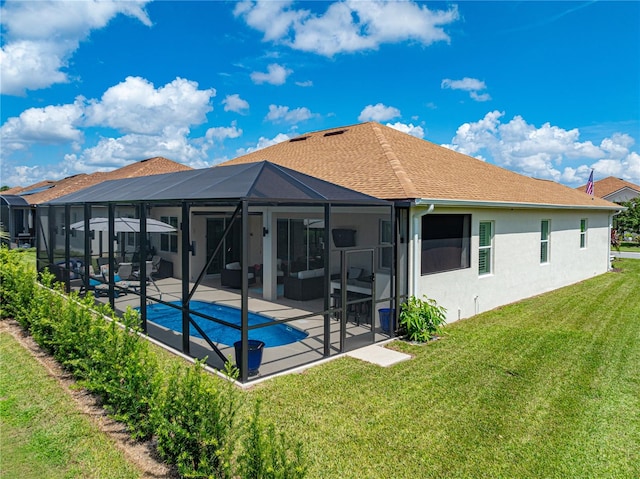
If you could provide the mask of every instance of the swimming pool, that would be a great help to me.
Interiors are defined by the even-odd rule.
[[[273,321],[274,325],[249,331],[249,339],[256,339],[264,342],[266,347],[279,346],[299,341],[307,337],[308,333],[291,326],[279,322],[267,316],[249,312],[248,317],[249,325],[261,324]],[[155,303],[147,307],[147,320],[177,332],[182,332],[182,313],[180,309],[176,309],[165,304]],[[230,346],[235,342],[241,340],[241,331],[192,314],[192,317],[211,340],[215,343],[220,343]],[[233,307],[200,301],[191,301],[189,309],[239,326],[241,321],[239,309]],[[190,335],[196,337],[203,338],[191,324],[190,329]],[[170,303],[180,306],[180,301]]]

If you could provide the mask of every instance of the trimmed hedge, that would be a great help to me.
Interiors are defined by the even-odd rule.
[[[223,381],[204,372],[201,362],[188,366],[179,359],[168,373],[160,368],[158,358],[139,332],[139,314],[129,308],[122,318],[116,318],[111,308],[95,304],[92,293],[82,298],[75,293],[66,296],[48,273],[43,273],[38,284],[36,270],[20,250],[9,250],[4,247],[0,249],[0,318],[14,318],[46,350],[88,390],[98,395],[106,408],[114,418],[126,424],[134,439],[156,438],[159,453],[167,463],[176,465],[182,477],[249,478],[304,478],[307,470],[301,445],[277,433],[273,424],[263,424],[258,404],[249,417],[242,418],[245,396],[228,381]],[[237,378],[237,370],[230,365],[226,374]]]

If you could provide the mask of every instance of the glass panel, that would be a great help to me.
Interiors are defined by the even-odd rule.
[[[207,270],[207,274],[219,274],[225,264],[233,262],[240,261],[242,243],[241,224],[238,218],[234,223],[225,240],[223,245],[219,250],[211,264]],[[207,221],[207,262],[211,258],[211,254],[218,245],[230,218],[209,218]],[[176,238],[176,246],[177,244],[177,236]]]
[[[479,274],[490,274],[490,259],[491,251],[488,247],[479,251]]]
[[[487,222],[481,222],[479,226],[479,246],[491,246],[491,223]]]
[[[548,241],[547,243],[546,241],[541,243],[540,258],[540,262],[545,264],[548,260]]]
[[[324,256],[325,252],[324,237],[324,221],[319,219],[279,219],[277,223],[277,255],[284,267],[285,273],[324,268]]]
[[[542,240],[546,240],[548,239],[549,231],[549,224],[548,220],[542,220],[541,223],[541,238]]]

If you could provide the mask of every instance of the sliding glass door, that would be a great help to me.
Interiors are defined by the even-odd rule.
[[[242,242],[241,225],[239,221],[235,221],[231,229],[207,270],[207,274],[220,274],[225,264],[237,261],[240,261],[241,255]],[[213,252],[218,246],[230,219],[225,217],[218,217],[214,218],[207,218],[207,262],[209,261]]]
[[[324,241],[324,221],[320,219],[277,219],[277,257],[285,267],[288,273],[320,268],[324,267],[324,256],[325,252]]]

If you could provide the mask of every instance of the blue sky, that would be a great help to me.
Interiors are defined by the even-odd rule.
[[[523,174],[576,186],[585,183],[593,167],[596,179],[614,175],[640,185],[640,2],[430,2],[358,0],[333,2],[112,1],[2,1],[2,52],[0,58],[1,119],[0,124],[1,184],[15,186],[82,173],[114,169],[148,157],[162,156],[200,169],[303,133],[373,120]]]

